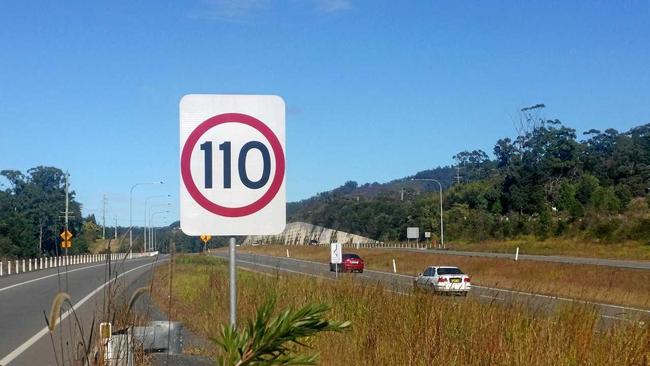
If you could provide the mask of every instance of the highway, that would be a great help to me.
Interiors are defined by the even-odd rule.
[[[469,296],[484,302],[495,303],[522,303],[535,309],[544,311],[551,310],[561,304],[577,303],[590,305],[597,308],[604,324],[620,321],[646,321],[650,316],[650,310],[624,306],[593,302],[505,289],[486,287],[473,284],[472,289]],[[307,275],[335,281],[335,274],[329,271],[329,265],[325,263],[296,259],[255,254],[237,253],[237,263],[238,267],[262,272],[273,273],[277,271],[299,275]],[[413,286],[412,281],[414,277],[402,274],[370,270],[366,269],[363,274],[348,274],[369,282],[379,282],[394,291],[406,294],[411,293]],[[217,251],[212,254],[227,260],[228,251]]]
[[[44,313],[49,317],[52,300],[60,290],[69,293],[77,317],[87,333],[94,315],[101,316],[108,282],[107,263],[88,264],[69,266],[67,275],[62,267],[59,274],[55,268],[0,277],[0,365],[57,365],[52,344],[46,323]],[[111,264],[113,295],[118,293],[149,271],[157,259],[159,264],[164,258],[145,257],[121,262],[115,262]],[[66,340],[73,339],[68,335],[75,332],[74,314],[69,310],[71,306],[65,306],[61,315],[62,321],[53,337],[60,360],[62,347],[65,351],[67,364],[69,364],[69,355],[77,346],[73,344],[66,344]],[[60,337],[60,331],[64,331],[64,338]]]

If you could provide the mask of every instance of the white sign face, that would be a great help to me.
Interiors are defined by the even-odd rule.
[[[425,238],[430,238],[431,236],[431,232],[425,232],[424,235]]]
[[[182,231],[188,235],[272,235],[282,232],[286,224],[285,161],[285,104],[281,97],[269,95],[185,95],[180,102],[180,218]]]
[[[419,228],[417,227],[407,227],[407,238],[410,239],[418,239],[419,237]]]
[[[343,263],[342,262],[342,245],[339,243],[332,243],[331,246],[331,258],[330,263],[337,264]]]

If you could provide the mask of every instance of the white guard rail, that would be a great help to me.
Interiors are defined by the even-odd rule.
[[[78,254],[80,255],[59,256],[32,258],[25,258],[18,260],[0,260],[0,277],[4,276],[36,271],[51,268],[80,265],[92,263],[104,262],[108,260],[108,254]],[[158,255],[158,251],[153,252],[137,253],[114,253],[110,254],[110,261],[120,261],[126,259],[135,259],[145,257],[149,257]]]

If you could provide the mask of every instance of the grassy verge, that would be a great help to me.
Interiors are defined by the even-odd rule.
[[[470,257],[376,249],[348,250],[359,254],[364,258],[367,268],[385,271],[392,271],[392,259],[396,260],[398,272],[410,275],[414,275],[431,265],[447,265],[458,266],[471,276],[473,283],[487,286],[512,289],[621,305],[635,306],[650,309],[650,271],[617,268],[587,265],[574,265],[555,263],[524,261],[515,262],[507,259]],[[278,256],[285,256],[288,248],[292,257],[317,261],[325,263],[329,262],[329,248],[304,246],[258,246],[256,247],[239,247],[240,251]]]
[[[332,306],[330,317],[337,320],[351,320],[353,325],[350,331],[339,334],[330,334],[309,339],[306,344],[321,353],[320,363],[324,365],[430,365],[434,364],[455,365],[650,365],[650,328],[629,323],[619,323],[604,330],[597,327],[598,317],[594,310],[584,306],[569,306],[549,315],[536,314],[516,305],[507,306],[483,304],[468,298],[450,298],[421,293],[406,295],[391,292],[380,286],[360,286],[351,275],[337,282],[298,276],[265,275],[239,271],[238,316],[241,324],[252,317],[256,307],[269,296],[277,297],[279,308],[291,306],[296,307],[309,303],[326,303]],[[197,333],[209,338],[216,336],[220,325],[228,322],[228,288],[225,262],[206,257],[178,257],[173,276],[173,316]],[[153,296],[163,309],[167,309],[169,270],[165,265],[156,274]],[[214,356],[215,350],[202,350]]]
[[[513,254],[518,246],[522,253],[542,255],[554,255],[611,259],[646,260],[650,260],[650,245],[634,241],[627,241],[616,243],[598,243],[590,242],[580,239],[551,238],[541,241],[533,237],[523,237],[517,240],[495,241],[487,241],[479,243],[459,242],[451,244],[452,249],[470,251],[508,253]]]
[[[119,252],[119,250],[122,240],[108,239],[98,239],[93,242],[89,243],[88,248],[89,252],[94,254],[99,253],[105,252],[108,246],[108,242],[111,241],[111,252]]]

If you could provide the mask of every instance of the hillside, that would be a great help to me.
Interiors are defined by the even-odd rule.
[[[463,151],[453,156],[456,165],[429,169],[385,183],[358,184],[350,180],[336,189],[287,205],[288,221],[303,221],[380,240],[404,240],[407,226],[418,226],[423,230],[439,233],[439,201],[437,184],[429,181],[415,181],[411,178],[431,178],[439,180],[444,188],[443,207],[447,240],[474,241],[509,239],[531,235],[542,240],[551,237],[571,237],[603,242],[631,240],[645,242],[650,241],[650,124],[642,125],[621,133],[614,129],[585,131],[579,139],[575,130],[565,126],[558,120],[528,120],[527,129],[514,139],[504,138],[496,142],[491,157],[482,150]]]

